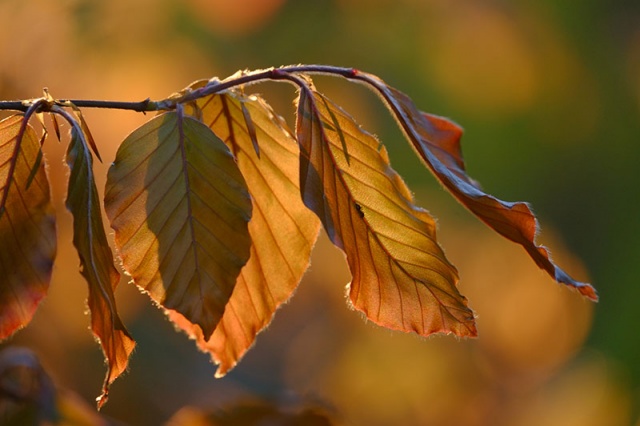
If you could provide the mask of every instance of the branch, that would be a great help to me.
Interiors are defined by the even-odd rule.
[[[138,112],[157,111],[155,103],[147,99],[139,102],[110,101],[100,100],[58,100],[50,104],[44,104],[40,105],[37,112],[51,112],[53,105],[63,106],[70,103],[80,108],[93,108],[129,110]],[[43,98],[19,101],[0,101],[0,110],[12,110],[25,112],[35,103]]]
[[[56,100],[52,102],[46,97],[47,102],[41,102],[42,98],[18,101],[0,101],[0,110],[28,111],[30,107],[36,103],[40,104],[36,112],[51,112],[54,105],[63,107],[72,104],[79,108],[95,108],[128,110],[138,112],[149,112],[175,109],[177,105],[193,101],[202,97],[222,92],[234,87],[253,84],[271,80],[275,81],[288,80],[301,87],[305,84],[294,75],[298,73],[321,74],[340,76],[350,79],[358,79],[359,72],[355,69],[323,65],[296,65],[239,73],[221,81],[215,78],[202,88],[185,92],[180,95],[157,101],[152,101],[148,98],[138,102],[95,100]]]

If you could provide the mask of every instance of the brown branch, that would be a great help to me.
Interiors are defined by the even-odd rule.
[[[136,112],[148,112],[175,109],[176,105],[193,101],[202,97],[222,92],[231,88],[238,86],[254,84],[270,80],[275,81],[288,80],[299,86],[306,85],[294,75],[300,73],[336,75],[351,79],[357,79],[358,71],[352,68],[347,68],[324,65],[295,65],[236,74],[222,81],[213,79],[208,84],[201,88],[189,91],[180,96],[152,102],[149,98],[142,101],[136,102],[97,100],[56,100],[52,102],[40,103],[37,112],[50,112],[54,105],[63,107],[72,104],[79,108],[95,108],[128,110]],[[42,98],[18,101],[0,101],[0,110],[9,110],[25,112]]]

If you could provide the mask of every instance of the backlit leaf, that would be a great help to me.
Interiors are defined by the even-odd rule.
[[[420,112],[406,94],[388,86],[376,77],[368,74],[361,73],[364,79],[375,87],[388,103],[402,128],[421,158],[434,173],[439,180],[460,202],[490,227],[508,239],[522,245],[538,266],[546,271],[558,282],[576,289],[585,296],[593,300],[598,299],[595,289],[589,284],[576,281],[552,262],[548,251],[544,246],[536,245],[535,238],[539,230],[538,221],[528,205],[523,202],[505,202],[483,192],[478,186],[466,173],[460,149],[461,128],[445,119]]]
[[[72,103],[68,101],[68,106],[72,108],[74,112],[83,134],[88,146],[89,146],[100,162],[102,161],[100,154],[97,148],[97,146],[82,112],[82,110]]]
[[[457,271],[447,260],[436,240],[434,220],[426,211],[414,205],[411,194],[399,175],[390,166],[386,151],[373,136],[365,132],[344,111],[317,92],[301,90],[297,118],[297,132],[301,150],[301,189],[305,204],[318,215],[333,242],[345,251],[353,279],[349,288],[349,298],[354,307],[379,325],[425,336],[438,332],[451,333],[461,336],[476,336],[473,312],[467,307],[467,301],[457,290]],[[349,152],[349,162],[342,146],[344,140]],[[334,124],[335,120],[340,126],[342,137]]]
[[[19,146],[18,142],[23,116],[16,115],[0,121],[0,193],[6,194],[0,215],[0,340],[5,339],[30,322],[38,305],[48,291],[56,248],[55,216],[50,201],[49,185],[43,162],[34,167],[41,154],[40,145],[37,135],[30,125],[26,125]],[[34,169],[31,185],[25,185]]]
[[[246,227],[251,215],[251,200],[244,180],[229,149],[207,126],[190,117],[184,117],[180,110],[157,116],[130,134],[120,146],[114,163],[109,170],[105,198],[105,208],[115,234],[115,241],[125,269],[132,277],[134,282],[165,308],[178,311],[192,323],[197,324],[208,337],[220,321],[241,269],[248,260],[251,241]]]
[[[134,348],[135,344],[118,315],[114,293],[121,277],[114,265],[114,259],[104,229],[97,190],[93,173],[93,159],[83,134],[77,126],[71,128],[71,138],[66,159],[70,172],[66,206],[73,216],[73,242],[78,252],[82,274],[89,286],[88,304],[91,315],[91,328],[100,343],[108,364],[108,368],[98,406],[102,406],[107,401],[110,384],[126,370],[129,357]]]
[[[57,140],[60,142],[61,140],[61,135],[60,126],[55,114],[51,113],[50,112],[49,116],[53,125]]]
[[[253,215],[249,225],[249,232],[252,238],[251,257],[241,271],[223,317],[210,339],[204,339],[200,330],[192,327],[172,313],[172,318],[193,336],[197,337],[199,347],[210,353],[214,361],[219,364],[217,376],[223,375],[232,368],[253,343],[256,335],[269,323],[276,309],[291,296],[308,266],[310,254],[318,233],[319,222],[313,213],[305,207],[301,200],[298,182],[299,151],[295,138],[285,129],[284,125],[263,100],[254,96],[248,97],[235,92],[207,97],[198,101],[201,118],[236,154],[238,165],[247,183],[253,201]]]

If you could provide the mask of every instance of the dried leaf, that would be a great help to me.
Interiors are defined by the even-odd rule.
[[[99,161],[102,162],[102,160],[96,144],[94,139],[87,124],[83,114],[80,108],[79,108],[69,101],[68,106],[72,108],[77,118],[81,128],[82,132],[87,143]]]
[[[97,190],[93,173],[93,159],[81,129],[74,125],[71,130],[71,139],[66,158],[70,170],[69,183],[66,205],[73,216],[73,242],[79,254],[81,271],[89,286],[88,304],[91,315],[91,328],[100,343],[108,364],[108,369],[103,386],[102,394],[98,399],[98,408],[108,400],[109,385],[126,370],[129,357],[134,348],[135,344],[118,315],[114,293],[121,277],[114,265],[114,259],[104,229]]]
[[[29,323],[38,305],[48,291],[56,248],[55,216],[50,201],[49,185],[43,162],[33,168],[41,154],[40,144],[33,128],[26,123],[20,139],[23,117],[16,115],[0,121],[0,185],[4,200],[0,217],[0,340],[5,339]],[[35,170],[31,185],[27,188],[26,183],[32,170]]]
[[[425,211],[414,205],[411,194],[399,175],[390,167],[386,149],[380,147],[376,138],[362,130],[346,113],[319,93],[302,90],[299,99],[297,121],[298,140],[301,146],[301,190],[305,204],[318,215],[332,241],[345,252],[353,278],[349,288],[349,298],[354,307],[377,324],[393,329],[417,333],[424,336],[440,332],[466,336],[476,336],[476,330],[472,311],[467,306],[467,301],[457,290],[457,271],[447,260],[436,240],[434,219]],[[338,122],[349,153],[348,163],[339,130],[324,123]]]
[[[53,125],[55,134],[58,141],[59,143],[61,140],[61,135],[60,126],[55,113],[49,113],[49,116]]]
[[[256,97],[248,97],[235,92],[199,99],[197,106],[205,123],[236,153],[239,168],[246,180],[253,202],[253,215],[249,225],[249,232],[252,238],[251,257],[240,273],[232,296],[222,319],[212,336],[204,340],[202,332],[171,313],[172,318],[184,329],[197,339],[201,349],[210,353],[214,361],[219,364],[216,376],[221,376],[231,369],[251,346],[256,336],[271,320],[276,309],[291,296],[308,266],[310,254],[319,230],[319,222],[313,213],[306,208],[301,201],[298,183],[299,152],[295,139],[263,100]],[[257,141],[261,141],[260,157],[256,148]]]
[[[118,150],[115,162],[109,170],[105,198],[105,208],[115,234],[115,241],[126,270],[137,284],[164,308],[176,310],[202,329],[206,335],[211,335],[222,316],[241,269],[248,260],[251,242],[247,228],[251,213],[251,201],[244,181],[230,151],[208,127],[190,117],[183,117],[181,112],[168,112],[152,119],[128,136]]]
[[[460,149],[460,138],[463,132],[458,126],[445,119],[420,112],[407,95],[387,85],[376,77],[368,74],[361,73],[361,77],[376,88],[388,103],[408,138],[422,159],[446,188],[466,207],[490,227],[508,239],[522,245],[538,266],[546,271],[558,282],[576,289],[585,296],[593,300],[598,299],[595,289],[590,285],[575,280],[552,262],[548,251],[544,246],[536,245],[535,238],[539,230],[537,219],[527,204],[522,202],[505,202],[483,192],[478,186],[466,173]]]

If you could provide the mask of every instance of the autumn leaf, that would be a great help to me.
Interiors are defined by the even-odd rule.
[[[91,328],[100,343],[108,364],[108,368],[101,395],[98,399],[99,408],[107,401],[109,388],[113,381],[126,370],[129,357],[134,348],[135,344],[118,315],[114,293],[120,279],[120,274],[115,267],[112,253],[104,229],[97,190],[93,173],[93,159],[81,129],[74,125],[71,129],[71,139],[67,153],[66,161],[71,171],[69,181],[66,205],[73,216],[73,242],[78,252],[82,274],[89,286],[88,304],[91,315]]]
[[[3,203],[0,207],[0,340],[5,339],[30,322],[40,302],[46,294],[50,283],[53,262],[56,252],[55,216],[50,201],[49,185],[43,162],[37,163],[41,155],[41,146],[33,128],[26,123],[20,139],[23,116],[15,115],[0,121],[0,191]],[[27,186],[30,175],[34,175],[31,184]]]
[[[73,110],[78,120],[81,129],[85,139],[88,145],[101,163],[102,161],[101,157],[94,139],[82,112],[81,109],[71,103],[69,105]]]
[[[446,188],[467,208],[490,227],[508,239],[522,245],[533,260],[558,282],[576,289],[582,294],[592,300],[598,299],[595,289],[591,285],[577,281],[552,262],[549,252],[544,246],[536,245],[535,238],[539,230],[538,221],[526,202],[505,202],[483,192],[476,183],[466,173],[462,159],[459,141],[463,130],[458,126],[445,119],[420,112],[407,95],[389,86],[373,75],[360,72],[359,77],[379,91],[388,104],[411,143],[421,158]]]
[[[298,102],[297,133],[301,149],[301,190],[305,204],[318,215],[332,241],[346,253],[353,280],[349,287],[349,297],[353,306],[379,325],[425,336],[438,332],[451,333],[461,336],[476,336],[473,312],[467,307],[467,301],[457,290],[458,275],[456,270],[448,261],[436,240],[436,228],[433,218],[424,210],[414,205],[411,193],[400,177],[390,166],[386,151],[373,136],[365,132],[341,109],[319,93],[302,88]],[[343,143],[349,153],[344,152]]]
[[[295,138],[285,129],[284,124],[261,98],[230,92],[225,94],[215,95],[198,100],[197,107],[201,120],[219,136],[235,154],[241,171],[246,180],[253,204],[253,214],[248,229],[252,239],[251,256],[241,271],[222,319],[211,336],[205,339],[201,331],[172,312],[171,318],[197,340],[199,347],[210,354],[219,367],[216,375],[221,376],[231,369],[251,346],[257,334],[269,324],[277,308],[291,296],[308,266],[310,254],[319,230],[319,220],[302,204],[298,183],[299,151]]]
[[[155,117],[128,136],[118,149],[115,162],[109,170],[105,196],[105,208],[115,234],[115,242],[125,269],[132,277],[134,282],[166,309],[176,310],[202,329],[206,336],[210,336],[220,320],[230,297],[241,269],[248,260],[251,241],[247,228],[251,213],[251,201],[243,178],[230,151],[208,127],[191,117],[184,117],[180,110]]]

